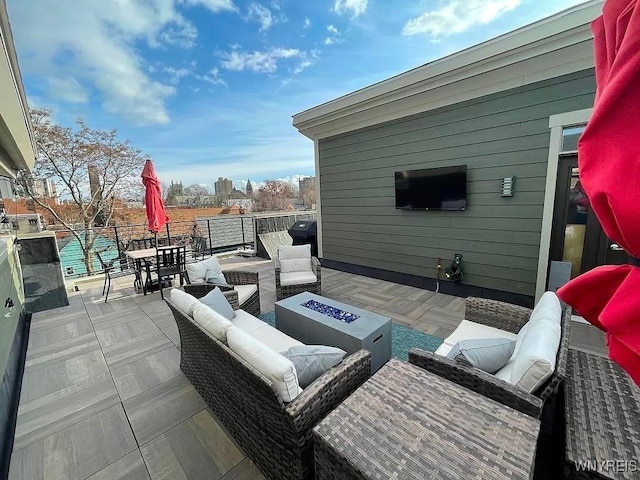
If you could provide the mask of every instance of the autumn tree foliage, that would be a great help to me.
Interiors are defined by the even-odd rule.
[[[267,180],[259,189],[255,197],[254,210],[259,211],[271,211],[286,210],[290,202],[290,200],[294,195],[293,189],[289,182],[277,180]]]
[[[57,183],[59,196],[70,200],[71,207],[65,213],[34,195],[33,187],[30,176],[22,176],[21,183],[27,194],[42,208],[49,211],[56,220],[71,231],[81,246],[88,274],[93,274],[93,249],[96,237],[94,228],[111,224],[114,211],[114,200],[121,198],[130,198],[132,193],[141,191],[140,173],[147,157],[125,140],[119,140],[116,130],[106,131],[91,128],[82,120],[78,119],[74,128],[68,128],[55,124],[50,109],[31,109],[31,115],[38,155],[33,171],[34,177],[51,179]]]

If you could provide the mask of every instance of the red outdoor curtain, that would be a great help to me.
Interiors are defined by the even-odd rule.
[[[145,205],[147,217],[148,229],[157,234],[165,225],[169,221],[169,217],[167,216],[162,198],[161,186],[155,172],[154,166],[151,160],[146,160],[145,165],[141,173],[142,181],[145,186]]]
[[[602,15],[591,24],[594,37],[597,91],[592,116],[579,142],[578,149],[579,173],[582,185],[607,236],[624,248],[631,257],[640,257],[640,8],[637,0],[606,0]],[[632,265],[598,267],[574,279],[558,291],[558,295],[591,323],[606,332],[610,357],[624,368],[636,383],[640,385],[640,268]]]

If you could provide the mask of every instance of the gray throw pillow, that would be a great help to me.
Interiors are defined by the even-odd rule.
[[[334,347],[318,345],[301,345],[291,347],[286,351],[281,353],[293,363],[297,374],[300,387],[305,388],[330,368],[340,363],[346,354],[345,351]]]
[[[232,307],[220,289],[216,287],[203,297],[199,298],[200,302],[204,304],[224,317],[229,320],[235,317],[235,313]]]
[[[213,269],[209,268],[205,275],[205,282],[217,285],[226,286],[231,286],[227,282],[225,278],[223,273]]]
[[[461,341],[455,344],[447,355],[447,357],[462,363],[470,365],[492,374],[501,369],[510,359],[515,349],[516,341],[505,338],[494,338],[490,339],[470,339]]]

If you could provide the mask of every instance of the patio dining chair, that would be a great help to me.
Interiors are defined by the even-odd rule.
[[[95,252],[105,276],[103,287],[102,296],[105,296],[105,303],[107,302],[111,285],[111,280],[114,278],[119,278],[135,274],[135,271],[127,265],[125,268],[122,267],[121,260],[117,257],[107,261],[104,260],[99,252]]]
[[[156,242],[154,238],[142,238],[140,239],[132,239],[131,242],[132,250],[141,250],[155,247],[156,246]]]
[[[156,253],[155,266],[147,262],[147,270],[149,276],[153,271],[157,276],[157,280],[162,299],[164,299],[163,288],[167,278],[172,277],[179,276],[181,287],[188,280],[188,276],[186,268],[186,246],[171,246],[169,247],[159,247]]]

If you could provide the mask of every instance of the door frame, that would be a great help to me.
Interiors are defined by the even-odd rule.
[[[562,132],[564,128],[586,124],[591,116],[593,108],[578,110],[549,116],[550,139],[544,199],[537,273],[535,299],[536,304],[546,290],[546,286],[549,266],[552,227],[555,205],[555,197],[558,173],[559,162],[562,154],[575,153],[562,151]]]

